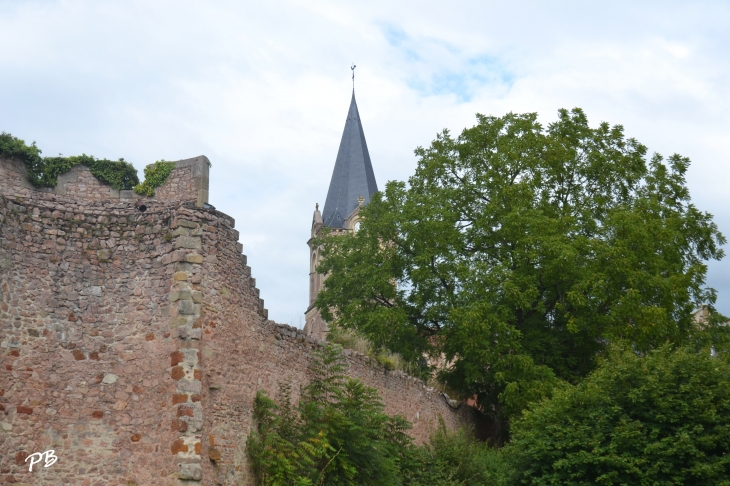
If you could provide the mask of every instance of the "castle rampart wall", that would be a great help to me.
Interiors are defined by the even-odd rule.
[[[304,336],[303,332],[268,320],[231,217],[202,205],[207,201],[207,159],[201,157],[180,162],[154,198],[145,198],[145,213],[135,207],[138,196],[112,190],[97,181],[84,166],[59,177],[61,189],[35,190],[24,178],[23,165],[0,158],[0,403],[0,484],[79,485],[251,484],[244,441],[252,427],[253,398],[259,388],[276,397],[278,383],[289,381],[295,394],[309,382],[308,367],[320,343]],[[425,441],[440,416],[453,428],[460,420],[441,395],[402,373],[387,371],[367,357],[348,352],[351,375],[378,389],[389,413],[403,415],[414,423],[412,434],[419,442]],[[37,465],[28,473],[26,455],[54,449],[59,461],[47,469]]]

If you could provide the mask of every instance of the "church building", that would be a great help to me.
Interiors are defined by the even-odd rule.
[[[311,231],[311,237],[308,242],[310,249],[310,267],[309,306],[305,312],[305,332],[316,339],[325,340],[328,329],[318,310],[313,306],[318,294],[322,288],[326,276],[316,273],[316,268],[319,262],[319,248],[312,245],[312,241],[325,226],[335,234],[355,232],[359,229],[359,208],[370,201],[370,196],[378,190],[353,90],[351,102],[323,210],[321,214],[317,203],[313,217]]]

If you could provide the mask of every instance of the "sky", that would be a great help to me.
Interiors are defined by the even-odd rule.
[[[543,124],[552,122],[560,108],[583,107],[592,126],[604,121],[624,126],[625,133],[665,157],[677,152],[693,160],[686,177],[695,206],[712,214],[722,233],[730,234],[730,1],[550,1],[300,1],[36,1],[0,0],[0,130],[37,144],[46,156],[84,154],[132,162],[139,171],[156,160],[177,160],[205,154],[211,160],[210,203],[235,219],[243,248],[271,319],[301,327],[308,302],[308,241],[315,203],[324,203],[351,97],[351,64],[356,64],[356,96],[378,186],[383,189],[388,180],[407,180],[416,167],[415,147],[428,145],[444,127],[456,134],[475,124],[475,115],[537,112]],[[719,262],[709,262],[708,284],[719,291],[718,308],[730,316],[730,256]]]

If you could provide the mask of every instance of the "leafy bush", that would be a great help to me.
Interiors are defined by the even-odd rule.
[[[490,448],[486,443],[475,440],[470,430],[448,431],[441,420],[438,429],[430,438],[430,443],[424,446],[411,448],[406,456],[409,459],[403,462],[402,471],[402,484],[412,486],[435,486],[478,485],[507,486],[514,474],[501,449]]]
[[[668,485],[675,484],[730,484],[730,367],[723,359],[711,356],[709,351],[673,350],[666,346],[643,357],[632,351],[612,350],[609,356],[594,373],[577,386],[566,386],[555,391],[553,398],[537,404],[513,425],[513,442],[508,448],[511,459],[520,476],[520,484],[540,485],[557,484],[573,485],[594,484]]]
[[[375,389],[367,387],[357,380],[344,378],[345,365],[340,346],[328,346],[317,355],[318,359],[312,368],[314,379],[304,390],[298,408],[292,405],[289,385],[281,385],[279,404],[275,403],[261,391],[257,394],[254,412],[259,428],[249,436],[248,447],[255,473],[261,485],[297,484],[362,485],[384,485],[397,484],[399,458],[402,450],[410,444],[410,437],[403,432],[411,425],[400,416],[390,417],[383,413],[383,405]]]
[[[37,187],[56,187],[58,175],[65,173],[73,167],[80,164],[87,166],[95,177],[101,182],[119,190],[131,189],[139,183],[136,169],[123,159],[116,161],[105,159],[98,159],[87,155],[64,157],[41,157],[41,150],[34,144],[26,145],[24,141],[4,132],[0,136],[0,156],[19,159],[26,165],[28,180]]]
[[[175,167],[175,163],[161,160],[144,168],[145,181],[134,187],[134,191],[138,194],[153,197],[155,193],[154,189],[164,184],[171,172]]]
[[[505,484],[510,475],[501,452],[473,439],[468,431],[448,432],[442,421],[429,446],[415,447],[406,432],[412,425],[400,416],[390,417],[383,413],[383,405],[375,390],[344,376],[345,366],[340,346],[330,345],[320,352],[312,368],[314,379],[304,390],[298,406],[293,406],[290,385],[280,385],[278,404],[260,391],[255,400],[254,414],[259,426],[249,436],[248,449],[255,475],[261,485],[383,485],[450,486],[473,484]]]

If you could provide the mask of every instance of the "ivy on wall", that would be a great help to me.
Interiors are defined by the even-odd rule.
[[[138,194],[148,196],[154,196],[155,194],[154,189],[161,186],[167,179],[171,172],[175,167],[175,163],[161,160],[144,168],[145,181],[139,184],[134,187],[134,191]]]
[[[154,189],[165,183],[176,163],[160,160],[144,169],[145,178],[144,182],[140,183],[136,170],[133,165],[121,159],[117,162],[106,159],[97,159],[92,156],[85,155],[65,157],[41,157],[41,151],[34,142],[29,146],[22,140],[2,131],[0,135],[0,157],[20,159],[26,166],[28,179],[37,187],[56,187],[58,176],[80,164],[87,166],[95,177],[101,182],[119,190],[127,190],[132,189],[138,194],[148,196],[154,196]]]
[[[95,177],[101,182],[119,190],[126,190],[131,189],[139,184],[137,172],[133,165],[121,159],[117,161],[105,159],[97,159],[92,156],[85,155],[65,157],[41,157],[41,151],[34,143],[30,145],[8,133],[2,132],[0,136],[0,157],[16,158],[24,162],[27,168],[27,176],[31,183],[38,187],[56,187],[58,175],[65,173],[73,167],[80,164],[87,166]]]

